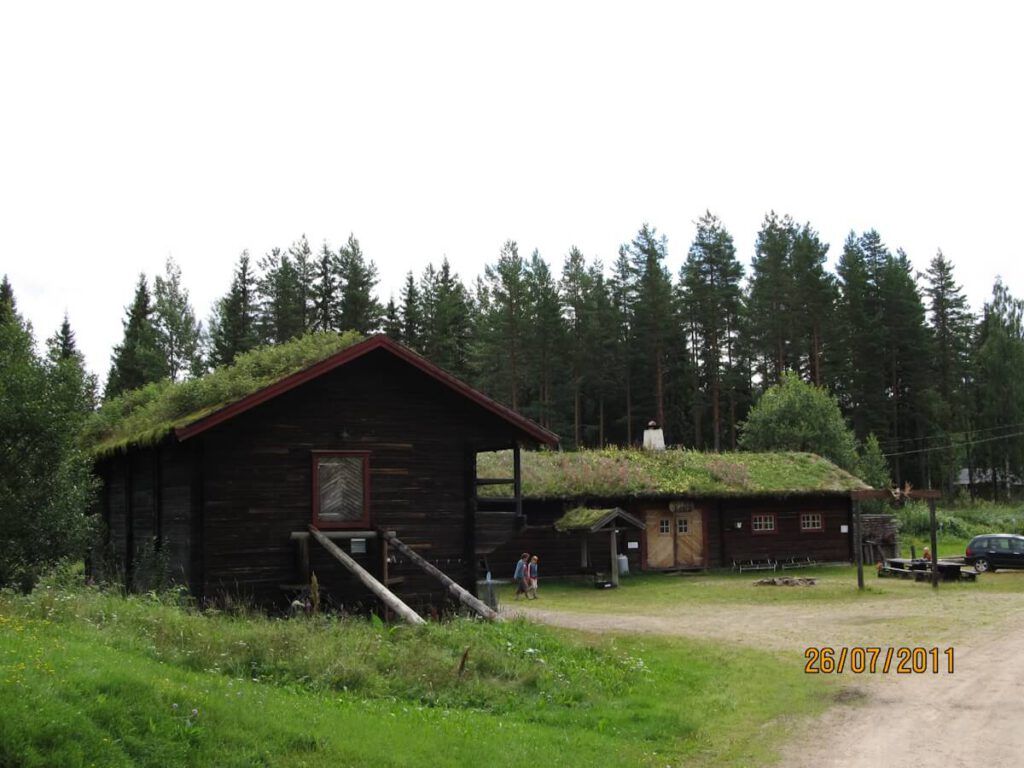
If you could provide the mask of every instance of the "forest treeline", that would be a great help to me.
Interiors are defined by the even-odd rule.
[[[516,242],[508,240],[482,272],[466,283],[445,261],[408,273],[398,295],[383,303],[377,295],[378,272],[353,235],[336,250],[326,243],[315,251],[303,236],[286,248],[276,248],[256,261],[243,252],[230,282],[204,327],[195,316],[178,267],[169,259],[164,275],[139,280],[106,383],[105,398],[163,377],[185,378],[231,362],[237,354],[259,345],[283,342],[311,330],[382,331],[562,436],[564,447],[637,443],[648,420],[658,421],[671,443],[709,451],[737,448],[738,427],[761,392],[790,372],[835,394],[859,441],[877,436],[896,483],[949,487],[959,467],[972,467],[988,484],[1020,473],[1024,462],[1024,306],[997,278],[991,297],[977,313],[969,307],[949,259],[938,251],[924,274],[917,274],[903,250],[891,251],[878,232],[849,233],[833,272],[825,267],[829,248],[811,226],[772,212],[763,219],[749,269],[745,271],[728,230],[711,212],[701,218],[678,275],[667,271],[667,239],[645,223],[608,264],[572,248],[553,266],[536,251],[524,256]]]

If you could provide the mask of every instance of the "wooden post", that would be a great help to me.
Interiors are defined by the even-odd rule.
[[[299,575],[301,583],[307,585],[310,583],[310,576],[311,572],[310,565],[309,537],[304,537],[296,540],[298,549],[299,565]]]
[[[581,549],[580,558],[581,562],[580,564],[583,569],[588,568],[589,564],[588,536],[587,532],[583,532],[581,536]]]
[[[334,557],[347,569],[351,572],[372,592],[383,601],[385,605],[397,613],[402,619],[411,624],[424,624],[425,620],[414,611],[328,538],[314,526],[310,525],[309,529],[314,538]]]
[[[613,528],[610,531],[611,568],[611,581],[614,586],[619,586],[619,581],[618,553],[617,551],[617,530]]]
[[[861,536],[861,516],[860,501],[855,499],[853,502],[853,518],[855,557],[857,572],[858,590],[864,590],[863,555]]]
[[[455,598],[482,617],[492,621],[498,618],[497,613],[429,562],[390,532],[381,531],[383,538],[427,573],[440,581]]]
[[[939,582],[937,543],[936,504],[934,498],[929,498],[928,502],[929,506],[930,532],[931,556],[932,587],[937,589]]]
[[[516,525],[519,525],[523,515],[522,506],[521,456],[521,450],[518,440],[513,449],[514,477],[514,489],[516,521]]]

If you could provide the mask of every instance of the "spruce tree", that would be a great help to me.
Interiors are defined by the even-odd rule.
[[[127,318],[123,321],[124,333],[122,342],[113,349],[112,362],[104,392],[105,399],[109,399],[122,393],[162,379],[169,375],[167,360],[159,345],[158,336],[153,320],[154,309],[145,275],[140,274],[132,304],[126,308]]]
[[[385,308],[383,324],[383,331],[386,336],[396,341],[402,341],[402,335],[403,326],[401,318],[393,296],[391,296]]]
[[[315,275],[311,293],[312,307],[312,328],[317,331],[350,330],[348,327],[341,325],[340,310],[341,277],[338,257],[329,247],[325,241],[315,263],[314,271]]]
[[[796,274],[792,265],[797,228],[790,216],[781,217],[773,211],[766,215],[756,241],[749,292],[750,322],[750,343],[758,363],[757,367],[764,383],[779,383],[784,372],[794,369],[794,307]]]
[[[406,280],[400,295],[401,307],[399,312],[400,322],[400,339],[407,346],[417,351],[423,351],[424,320],[422,303],[420,293],[411,271],[406,274]]]
[[[47,356],[46,361],[55,395],[54,406],[64,411],[64,418],[80,426],[85,417],[92,413],[97,404],[98,383],[95,375],[89,373],[86,367],[84,356],[78,348],[67,313],[65,313],[61,326],[54,335],[47,340]]]
[[[487,390],[516,410],[520,407],[523,392],[528,324],[528,301],[526,285],[526,268],[515,241],[509,240],[503,245],[497,264],[485,266],[483,283],[479,285],[477,294],[480,305],[480,315],[478,327],[477,375]]]
[[[338,272],[341,292],[339,306],[339,329],[344,330],[354,330],[363,334],[371,334],[379,329],[383,310],[374,293],[378,280],[377,269],[372,261],[367,261],[356,238],[350,234],[347,243],[339,252],[339,267]]]
[[[572,246],[564,261],[559,288],[568,323],[569,345],[568,355],[573,402],[573,443],[576,448],[581,447],[582,435],[584,369],[587,355],[585,332],[587,316],[586,306],[589,290],[589,276],[583,254],[577,247]]]
[[[302,319],[296,323],[301,326],[301,334],[313,329],[313,311],[312,307],[315,279],[315,272],[312,251],[304,233],[300,239],[292,244],[288,250],[288,254],[294,266],[296,285],[296,293],[294,297],[294,312]]]
[[[436,364],[458,376],[465,377],[470,376],[470,348],[472,341],[474,322],[470,295],[457,274],[453,273],[446,257],[438,271],[429,263],[421,279],[419,291],[422,305],[423,319],[422,353]]]
[[[260,276],[257,281],[258,326],[261,343],[282,343],[301,336],[306,330],[306,310],[303,289],[291,252],[283,252],[278,248],[273,248],[259,263]]]
[[[227,294],[217,301],[210,322],[210,365],[216,367],[231,364],[239,354],[253,349],[259,342],[256,279],[251,267],[248,251],[243,251],[237,263],[231,285]]]
[[[633,444],[633,370],[635,358],[635,312],[637,300],[637,279],[628,250],[623,246],[619,250],[609,283],[609,290],[614,314],[615,332],[614,354],[609,362],[613,368],[622,396],[621,402],[623,409],[622,416],[616,421],[622,425],[621,433],[627,446]]]
[[[803,361],[801,366],[806,372],[806,379],[818,386],[824,386],[827,378],[826,371],[828,354],[833,341],[835,305],[838,296],[834,276],[824,269],[829,246],[821,241],[808,222],[796,231],[793,241],[789,267],[793,276],[791,287],[790,309],[793,326],[794,355]],[[751,308],[750,315],[753,323],[759,310]]]

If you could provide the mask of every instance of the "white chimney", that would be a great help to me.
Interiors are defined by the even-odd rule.
[[[643,439],[643,449],[646,450],[656,451],[665,450],[665,444],[663,430],[657,426],[656,422],[652,420],[648,424],[647,429],[645,429]]]

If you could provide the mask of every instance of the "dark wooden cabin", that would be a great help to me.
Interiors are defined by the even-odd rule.
[[[540,556],[545,576],[568,575],[581,572],[579,548],[555,528],[556,520],[575,507],[620,508],[644,523],[644,530],[623,529],[618,552],[627,556],[631,570],[663,570],[731,567],[734,562],[766,559],[777,560],[847,561],[853,557],[851,491],[868,488],[863,482],[817,455],[796,453],[762,453],[709,454],[675,449],[653,452],[617,450],[556,454],[527,452],[522,455],[524,508],[527,524],[518,535],[494,552],[494,561],[512,563],[522,550]],[[608,537],[596,536],[590,543],[591,563],[598,567],[610,560]],[[489,460],[499,465],[508,458]]]
[[[405,347],[379,335],[346,348],[220,408],[178,418],[166,432],[138,429],[101,453],[96,466],[103,483],[101,511],[108,530],[107,552],[130,586],[140,587],[153,561],[165,564],[173,581],[185,585],[200,599],[231,592],[265,605],[280,604],[303,586],[302,565],[294,536],[312,525],[333,533],[337,545],[412,606],[442,603],[443,587],[383,544],[376,532],[388,530],[467,589],[475,590],[478,561],[515,534],[523,521],[516,477],[500,477],[514,489],[506,503],[493,503],[478,511],[477,453],[557,442],[555,435],[477,391]],[[345,605],[372,600],[353,577],[315,543],[309,543],[309,561],[326,599]]]

